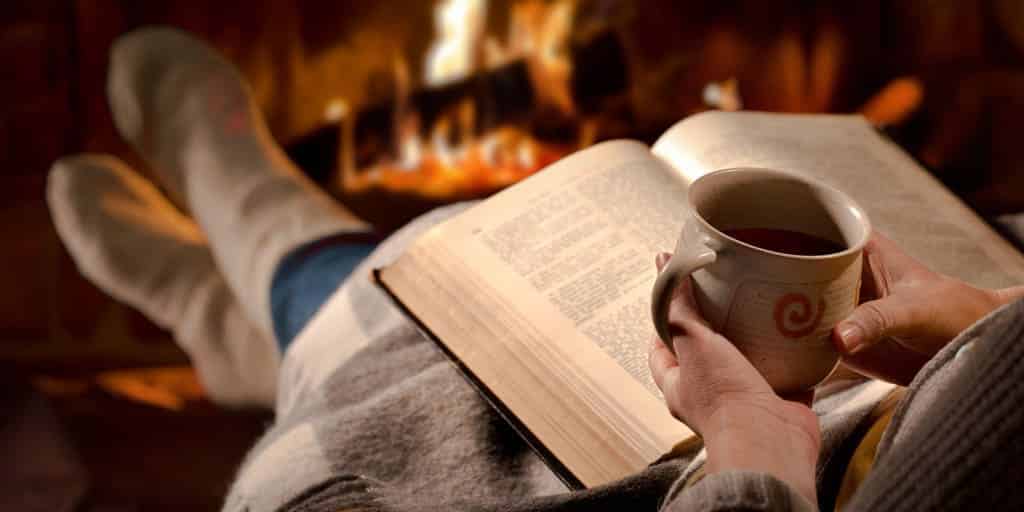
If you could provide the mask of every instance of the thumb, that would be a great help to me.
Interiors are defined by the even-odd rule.
[[[659,273],[660,273],[671,257],[671,254],[664,252],[662,252],[656,255],[655,260],[656,267]]]
[[[900,320],[910,317],[909,306],[902,299],[891,297],[866,302],[861,304],[845,319],[836,326],[833,331],[833,338],[838,348],[850,356],[878,342],[887,336],[904,323]]]

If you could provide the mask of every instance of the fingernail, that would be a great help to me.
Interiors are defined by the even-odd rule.
[[[657,269],[660,271],[668,261],[670,259],[670,255],[667,253],[660,253],[656,256],[655,261]]]
[[[860,327],[855,324],[841,324],[838,329],[839,338],[846,352],[853,355],[863,348],[863,333]]]

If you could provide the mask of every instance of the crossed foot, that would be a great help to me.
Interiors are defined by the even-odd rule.
[[[211,48],[175,29],[143,29],[123,36],[112,46],[107,98],[119,132],[134,147],[152,169],[165,193],[113,156],[79,155],[59,159],[51,168],[46,196],[57,231],[82,273],[109,295],[141,311],[156,324],[168,329],[191,358],[210,397],[223,405],[273,405],[280,358],[270,320],[269,289],[275,267],[284,255],[307,242],[337,233],[367,231],[367,225],[339,206],[295,168],[272,139],[247,86],[238,71]]]

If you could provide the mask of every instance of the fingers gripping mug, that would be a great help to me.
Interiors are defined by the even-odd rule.
[[[669,304],[680,281],[691,276],[697,305],[713,328],[735,344],[777,392],[806,390],[823,381],[835,367],[839,357],[830,340],[830,329],[857,306],[860,285],[862,250],[870,235],[870,224],[862,208],[844,193],[821,183],[779,170],[737,167],[709,173],[693,182],[688,191],[690,211],[673,255],[656,280],[652,294],[652,315],[659,337],[671,346],[668,319]]]

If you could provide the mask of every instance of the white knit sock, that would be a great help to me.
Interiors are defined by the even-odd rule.
[[[208,237],[216,262],[253,322],[269,335],[273,335],[269,301],[270,284],[276,266],[287,253],[303,244],[335,233],[365,231],[369,227],[339,205],[297,170],[273,141],[241,75],[214,50],[176,29],[141,29],[118,38],[112,50],[108,86],[109,101],[116,124],[123,137],[133,143],[168,188],[170,195],[183,203]]]
[[[176,340],[189,355],[207,392],[214,401],[227,405],[273,406],[280,357],[275,343],[250,323],[217,268],[205,239],[196,224],[176,210],[154,186],[113,157],[84,155],[61,159],[53,165],[48,179],[47,198],[54,223],[60,236],[82,274],[111,296],[139,310],[158,325],[171,330]]]

